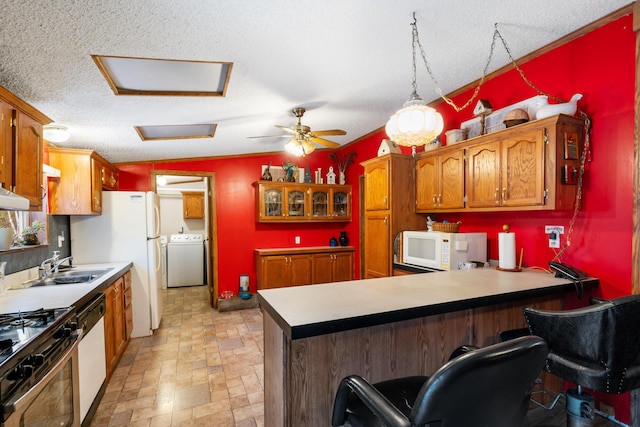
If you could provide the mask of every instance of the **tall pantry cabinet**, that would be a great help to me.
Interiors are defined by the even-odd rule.
[[[404,230],[413,230],[426,229],[425,218],[415,213],[415,163],[412,156],[392,153],[365,161],[360,164],[364,167],[364,278],[389,277],[392,273],[394,240],[397,234]]]

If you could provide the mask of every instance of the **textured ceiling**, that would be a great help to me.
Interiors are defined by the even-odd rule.
[[[298,105],[308,108],[302,122],[314,129],[345,129],[348,135],[329,138],[343,145],[380,127],[406,101],[411,91],[411,13],[416,12],[421,40],[433,70],[445,94],[482,76],[496,21],[516,59],[630,3],[630,0],[484,0],[394,0],[266,0],[262,1],[164,0],[4,0],[0,20],[0,83],[59,123],[68,126],[73,136],[61,146],[95,149],[111,162],[122,162],[215,156],[281,151],[285,138],[246,139],[251,136],[282,134],[274,125],[291,125],[296,122],[290,110]],[[115,96],[91,58],[91,54],[152,58],[234,62],[226,97],[152,97]],[[219,124],[214,138],[179,141],[141,141],[133,126],[142,125],[213,123]],[[419,63],[418,93],[428,102],[437,98],[433,85]],[[489,71],[495,70],[509,62],[506,53],[498,44]]]

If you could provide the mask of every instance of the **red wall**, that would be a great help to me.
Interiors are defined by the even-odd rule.
[[[592,120],[592,161],[586,165],[583,206],[576,220],[572,243],[561,259],[601,279],[600,294],[609,298],[631,293],[631,247],[633,196],[635,35],[632,30],[632,20],[630,15],[609,24],[522,65],[525,75],[539,88],[549,94],[568,100],[575,92],[585,95],[578,105]],[[219,250],[219,290],[237,290],[239,274],[249,273],[253,292],[255,288],[254,248],[294,246],[294,235],[301,235],[302,246],[325,245],[342,230],[347,230],[353,246],[358,246],[359,227],[358,178],[363,172],[358,163],[375,156],[381,140],[386,137],[382,131],[343,150],[357,152],[355,163],[347,169],[347,182],[353,185],[353,222],[346,224],[325,224],[303,225],[294,224],[264,225],[255,223],[253,182],[260,177],[260,165],[271,161],[275,166],[289,159],[300,166],[322,167],[324,172],[331,164],[327,151],[317,151],[302,159],[290,158],[283,154],[181,163],[160,163],[149,165],[121,166],[121,189],[149,190],[149,169],[165,169],[216,172],[216,180]],[[504,223],[508,223],[516,234],[518,252],[524,247],[523,265],[545,267],[555,254],[549,247],[543,225],[563,225],[567,231],[572,212],[506,212],[495,213],[437,214],[437,220],[462,221],[461,231],[486,231],[489,236],[489,257],[497,260],[497,234]],[[516,71],[512,70],[485,83],[480,92],[480,98],[489,100],[495,110],[538,94],[522,80]],[[445,129],[457,128],[460,122],[472,118],[472,106],[459,114],[443,103],[437,107],[445,119]],[[615,406],[619,419],[628,423],[629,405],[628,397],[607,396],[602,398]],[[454,98],[460,106],[472,95],[470,91]],[[423,88],[420,93],[428,100],[427,89]],[[568,303],[584,305],[584,301],[571,301]]]

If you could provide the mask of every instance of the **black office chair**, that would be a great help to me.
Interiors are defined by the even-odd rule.
[[[527,336],[475,350],[464,351],[439,369],[431,377],[419,376],[394,379],[371,385],[359,375],[348,376],[341,381],[335,397],[332,419],[332,426],[350,425],[356,427],[389,426],[422,426],[426,425],[469,426],[514,427],[523,425],[527,411],[531,387],[541,371],[548,352],[547,344],[539,337]]]
[[[594,413],[603,414],[593,408],[593,399],[591,395],[583,391],[582,387],[605,393],[619,394],[640,388],[640,295],[633,295],[610,300],[592,300],[592,305],[578,309],[562,311],[544,311],[525,307],[524,312],[530,333],[542,337],[548,343],[550,351],[546,361],[545,370],[550,373],[573,383],[579,387],[567,391],[567,405],[569,421],[579,418],[593,418]]]

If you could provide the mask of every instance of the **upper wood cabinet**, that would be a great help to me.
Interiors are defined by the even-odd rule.
[[[188,192],[184,191],[186,192],[182,192],[183,202],[183,219],[204,219],[204,192]]]
[[[439,154],[433,154],[416,160],[416,211],[421,212],[430,212],[437,210],[464,208],[464,189],[465,163],[463,149]]]
[[[95,151],[89,150],[49,147],[49,164],[61,171],[60,178],[50,180],[49,184],[50,204],[50,214],[83,215],[102,214],[102,189],[118,189],[117,169]]]
[[[576,183],[582,139],[583,120],[574,117],[560,115],[523,124],[501,131],[471,139],[455,145],[419,155],[416,164],[416,211],[424,213],[445,210],[454,212],[475,211],[532,210],[566,210],[574,207],[577,188]]]
[[[351,221],[351,203],[352,189],[350,185],[310,184],[303,184],[263,181],[253,183],[256,193],[256,222],[319,222],[336,221],[347,222]]]
[[[30,210],[42,210],[42,199],[45,193],[42,184],[43,141],[42,134],[43,125],[52,122],[49,118],[5,89],[0,86],[0,123],[2,127],[0,131],[0,182],[3,187],[27,198],[30,203]]]

